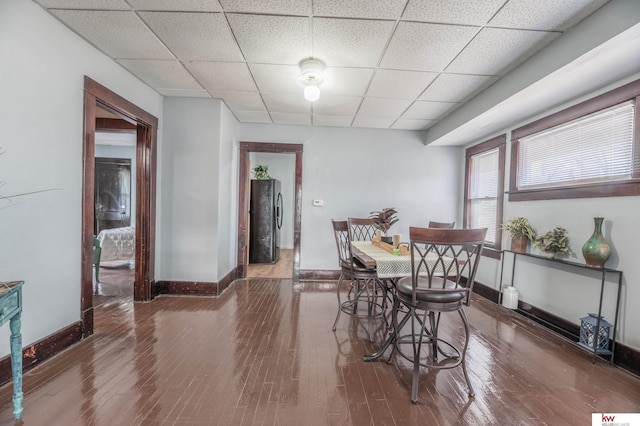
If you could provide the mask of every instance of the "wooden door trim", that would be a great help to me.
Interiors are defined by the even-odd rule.
[[[295,153],[294,223],[293,272],[293,282],[298,281],[300,276],[300,252],[301,230],[302,190],[302,173],[303,167],[302,162],[303,144],[291,144],[248,142],[240,142],[239,167],[238,223],[237,236],[237,278],[245,278],[247,270],[247,259],[246,255],[248,212],[249,152],[290,153]]]
[[[158,119],[85,75],[84,82],[84,125],[83,148],[83,167],[81,253],[81,318],[83,325],[83,338],[93,334],[93,302],[92,245],[93,239],[95,167],[94,163],[95,149],[96,109],[98,105],[116,113],[137,124],[136,173],[137,184],[136,211],[136,232],[134,301],[151,301],[154,276],[155,238],[155,226],[157,138]]]

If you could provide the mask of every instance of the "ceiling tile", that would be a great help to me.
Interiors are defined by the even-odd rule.
[[[408,109],[402,116],[402,118],[413,119],[425,119],[434,120],[439,118],[446,113],[460,104],[445,102],[417,101],[408,108]]]
[[[409,107],[413,100],[396,99],[374,98],[366,97],[363,101],[357,115],[380,117],[398,117]]]
[[[325,115],[313,113],[313,124],[320,126],[345,127],[350,127],[352,122],[354,118],[352,115]]]
[[[365,93],[371,81],[374,72],[374,68],[341,68],[327,67],[324,73],[324,82],[321,87],[323,94],[347,96],[364,96]]]
[[[401,71],[395,70],[379,69],[376,73],[366,96],[385,98],[416,99],[424,90],[438,75],[437,73],[410,71]]]
[[[262,93],[262,96],[269,111],[273,112],[296,113],[311,114],[311,103],[303,98],[302,91],[298,94],[278,93]]]
[[[421,100],[455,102],[461,102],[472,97],[480,91],[496,81],[498,77],[476,75],[454,74],[441,73],[435,80],[419,98]]]
[[[222,14],[218,13],[184,13],[162,12],[138,12],[141,17],[179,60],[221,61],[236,62],[245,60],[237,46]]]
[[[369,116],[358,114],[354,120],[352,127],[375,128],[388,128],[395,122],[395,117],[383,117]]]
[[[317,16],[341,17],[360,18],[383,19],[400,19],[407,0],[351,0],[347,1],[341,0],[313,0],[313,14]]]
[[[303,125],[311,125],[311,114],[305,114],[285,113],[275,112],[271,114],[272,119],[275,124]]]
[[[212,97],[223,99],[226,105],[232,110],[259,111],[266,112],[266,109],[259,92],[216,91],[212,93]]]
[[[502,75],[514,67],[557,37],[560,33],[492,28],[484,28],[450,65],[446,71],[453,73],[494,75]]]
[[[124,59],[116,61],[123,66],[155,89],[181,89],[202,90],[202,88],[189,72],[184,68],[180,62],[176,61],[146,60],[131,60]]]
[[[160,11],[188,11],[211,12],[218,12],[222,11],[218,0],[182,0],[178,1],[172,0],[127,0],[135,10]]]
[[[258,91],[245,63],[196,62],[187,62],[185,65],[198,81],[209,91]]]
[[[93,11],[71,10],[50,10],[70,27],[82,35],[106,54],[115,58],[148,59],[175,59],[169,51],[137,16],[134,12],[122,11]]]
[[[312,104],[314,113],[329,115],[348,115],[352,116],[355,115],[362,101],[362,97],[354,97],[325,95],[325,94],[321,92],[320,98]]]
[[[312,0],[219,0],[226,12],[260,13],[269,14],[296,15],[310,16],[312,13]]]
[[[110,10],[131,10],[131,7],[123,0],[34,0],[38,3],[47,8],[70,9],[85,9],[89,10],[93,9]]]
[[[300,75],[300,68],[296,65],[283,65],[261,64],[248,64],[259,90],[267,92],[301,93],[303,89],[297,82]]]
[[[382,68],[430,71],[438,72],[443,70],[467,44],[480,29],[476,27],[444,25],[409,22],[400,22],[397,28],[381,63]]]
[[[268,113],[256,111],[252,111],[232,110],[233,113],[240,122],[259,123],[268,123],[268,124],[272,123],[271,117]]]
[[[420,120],[401,118],[396,121],[391,127],[392,129],[415,130],[425,130],[432,126],[437,121],[431,120]]]
[[[273,64],[287,64],[298,65],[301,60],[311,56],[309,18],[281,16],[226,14],[227,18],[246,60],[250,62]]]
[[[410,0],[403,15],[404,20],[422,21],[426,22],[435,23],[473,25],[485,25],[495,14],[505,2],[505,0],[440,0],[418,1]]]
[[[489,23],[489,25],[513,28],[518,28],[535,30],[564,31],[582,20],[609,1],[607,0],[539,0],[535,1],[525,0],[510,0]]]
[[[207,91],[203,90],[172,89],[156,89],[159,93],[165,96],[185,97],[206,98],[211,98],[211,95]]]
[[[378,64],[395,24],[393,21],[382,21],[326,18],[313,18],[313,56],[325,62],[326,66],[363,67],[374,67]]]

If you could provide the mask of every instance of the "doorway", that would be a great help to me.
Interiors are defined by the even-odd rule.
[[[247,269],[247,278],[280,278],[291,279],[293,272],[293,225],[295,198],[295,153],[250,152],[250,182],[248,229],[249,229],[248,242],[249,259]],[[255,173],[257,167],[261,172]]]
[[[134,261],[135,267],[133,297],[135,301],[148,301],[152,299],[152,286],[154,281],[155,233],[155,213],[156,151],[158,119],[85,75],[84,86],[84,129],[83,152],[82,251],[81,279],[81,318],[83,325],[83,338],[93,334],[94,325],[93,320],[93,249],[95,218],[95,136],[99,121],[97,115],[97,110],[104,110],[116,116],[123,126],[135,129],[136,196],[135,201],[135,250]]]
[[[251,173],[250,153],[289,153],[295,155],[293,194],[293,215],[292,219],[293,225],[293,247],[291,253],[292,272],[291,276],[294,282],[299,280],[300,270],[300,244],[301,210],[302,168],[302,159],[303,145],[296,144],[259,143],[253,142],[240,142],[239,177],[238,235],[237,272],[238,278],[246,278],[248,269],[248,259],[249,215],[249,204]]]

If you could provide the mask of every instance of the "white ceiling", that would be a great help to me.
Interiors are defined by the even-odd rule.
[[[602,0],[35,0],[63,23],[163,95],[222,98],[240,122],[425,130],[483,90],[607,2]],[[311,103],[304,99],[298,81],[300,60],[317,57],[327,65],[319,101]]]

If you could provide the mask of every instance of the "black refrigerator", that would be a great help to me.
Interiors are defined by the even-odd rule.
[[[281,192],[281,182],[275,179],[267,180],[251,180],[251,194],[249,215],[250,217],[250,232],[249,263],[275,263],[279,260],[280,229],[282,225],[283,202]]]

